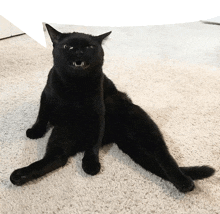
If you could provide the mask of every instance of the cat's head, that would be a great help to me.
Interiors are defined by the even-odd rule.
[[[103,50],[101,46],[102,42],[111,32],[106,33],[98,36],[94,36],[82,33],[72,32],[74,33],[62,33],[54,29],[50,25],[46,24],[47,29],[54,47],[53,49],[54,65],[58,67],[64,68],[70,71],[88,71],[94,68],[102,66],[104,54]]]

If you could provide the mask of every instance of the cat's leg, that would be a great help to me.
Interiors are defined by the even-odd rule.
[[[21,186],[29,181],[36,179],[43,176],[48,173],[57,169],[63,166],[67,163],[68,158],[63,152],[61,148],[57,147],[49,154],[47,154],[44,158],[29,165],[29,166],[18,169],[13,172],[10,177],[11,182],[15,185]]]
[[[84,171],[88,174],[92,175],[96,175],[100,170],[101,166],[99,160],[99,149],[100,149],[104,133],[105,124],[105,120],[103,115],[99,116],[99,119],[95,119],[91,122],[92,121],[88,121],[88,123],[86,129],[88,132],[85,134],[86,136],[82,138],[84,141],[86,145],[84,156],[82,160],[82,167]]]
[[[28,129],[26,132],[27,137],[32,138],[30,139],[35,139],[43,137],[47,130],[47,126],[49,118],[50,111],[49,104],[47,101],[46,96],[44,91],[43,91],[41,96],[40,107],[37,119],[35,123],[32,127],[33,128]]]
[[[164,151],[160,153],[165,156],[170,156],[168,157],[167,157],[162,160],[158,160],[156,157],[157,155],[147,151],[146,148],[142,147],[135,142],[130,142],[127,138],[125,143],[116,142],[119,148],[120,149],[125,153],[131,157],[135,162],[148,171],[164,179],[169,181],[174,184],[174,185],[178,190],[182,192],[186,192],[190,191],[194,189],[194,184],[191,178],[183,174],[179,168],[175,161],[170,154],[166,155],[167,151]]]
[[[129,142],[128,138],[127,140],[126,138],[126,143],[124,142],[125,143],[117,141],[116,142],[116,143],[120,150],[121,150],[131,158],[134,162],[138,164],[146,170],[164,179],[165,180],[169,180],[169,179],[165,172],[158,163],[153,155],[152,155],[139,145],[136,143]]]
[[[192,178],[184,173],[178,165],[174,158],[172,157],[167,148],[159,148],[158,150],[154,152],[155,158],[161,167],[165,172],[167,176],[169,181],[174,184],[174,185],[179,191],[184,192],[188,192],[193,190],[195,186]]]
[[[182,192],[187,192],[193,190],[194,186],[193,180],[188,176],[183,173],[169,152],[166,146],[161,133],[156,125],[148,115],[138,106],[130,104],[124,110],[121,114],[118,124],[118,128],[119,132],[115,135],[117,139],[116,142],[121,150],[130,156],[133,160],[139,164],[144,168],[161,177],[172,182],[177,189]]]
[[[12,183],[19,186],[24,184],[28,182],[29,181],[36,179],[43,176],[48,173],[57,169],[64,166],[67,162],[70,155],[73,155],[79,151],[73,149],[73,145],[67,142],[70,139],[67,139],[65,132],[63,132],[59,130],[55,127],[52,132],[52,133],[48,142],[47,149],[44,157],[40,160],[33,163],[26,167],[21,168],[16,170],[11,174],[10,179]]]

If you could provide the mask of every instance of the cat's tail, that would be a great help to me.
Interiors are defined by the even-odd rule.
[[[195,166],[193,167],[180,167],[180,170],[186,175],[190,177],[194,180],[198,180],[210,177],[211,176],[215,173],[215,169],[212,168],[208,166]]]

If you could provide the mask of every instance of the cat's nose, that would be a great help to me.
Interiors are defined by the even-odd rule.
[[[77,49],[76,54],[82,54],[84,52],[80,50],[78,50]]]

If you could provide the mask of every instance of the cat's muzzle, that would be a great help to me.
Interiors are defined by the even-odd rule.
[[[73,62],[73,66],[76,67],[82,67],[84,69],[88,68],[90,66],[83,61],[75,61],[77,62]]]

